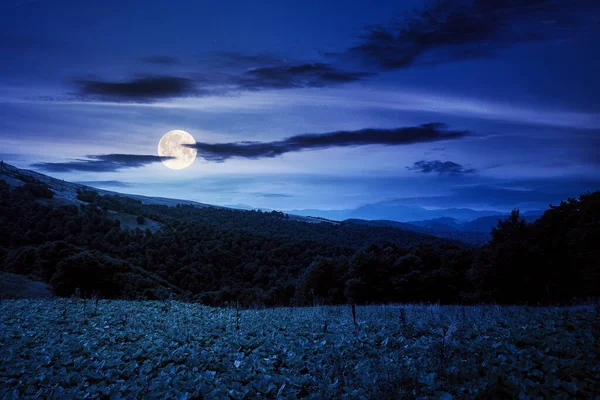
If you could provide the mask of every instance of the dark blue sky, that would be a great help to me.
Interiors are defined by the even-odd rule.
[[[256,207],[345,209],[371,203],[419,204],[426,207],[537,208],[600,186],[600,57],[596,48],[600,37],[600,6],[596,0],[535,0],[393,1],[211,2],[181,1],[81,1],[7,0],[0,5],[0,155],[5,161],[69,180],[86,182],[118,191],[191,199],[214,204],[249,204]],[[170,171],[155,159],[159,138],[171,129],[184,129],[196,138],[199,156],[192,168]]]

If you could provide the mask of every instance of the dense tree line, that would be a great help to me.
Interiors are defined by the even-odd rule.
[[[594,247],[599,238],[599,192],[572,199],[548,210],[542,219],[527,225],[516,211],[493,231],[490,243],[479,249],[468,245],[392,228],[325,223],[315,224],[292,220],[285,214],[180,205],[176,207],[150,205],[122,196],[99,195],[93,191],[81,191],[78,196],[85,204],[53,207],[40,204],[37,199],[51,197],[52,191],[35,182],[12,189],[0,180],[0,264],[2,270],[28,275],[51,283],[56,296],[70,296],[78,287],[83,294],[115,298],[156,298],[177,297],[217,305],[235,301],[245,305],[276,305],[325,303],[426,302],[458,303],[482,301],[542,303],[563,302],[599,295],[598,252]],[[137,215],[141,221],[150,219],[163,223],[161,230],[123,229],[108,210]]]
[[[515,209],[508,219],[499,222],[498,226],[492,230],[492,240],[478,252],[468,275],[478,291],[473,295],[478,299],[506,303],[520,302],[527,303],[566,303],[600,296],[600,191],[581,195],[578,199],[571,198],[557,206],[551,206],[541,218],[528,225]]]

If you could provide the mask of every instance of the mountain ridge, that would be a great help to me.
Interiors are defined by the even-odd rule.
[[[399,206],[401,210],[408,210],[416,215],[423,212],[452,213],[459,216],[484,214],[486,216],[467,221],[445,216],[426,220],[409,221],[405,222],[386,218],[376,219],[352,218],[342,218],[345,212],[356,214],[356,210],[341,210],[331,218],[311,214],[319,214],[319,210],[293,210],[289,212],[285,212],[290,220],[313,223],[344,224],[389,228],[451,240],[455,240],[480,246],[486,243],[490,238],[490,231],[504,215],[498,214],[486,215],[494,211],[488,210],[473,210],[465,208],[454,208],[438,210],[430,210],[420,207]],[[77,195],[80,190],[92,190],[101,195],[120,196],[139,201],[143,204],[150,205],[162,205],[171,207],[179,205],[189,205],[200,208],[230,209],[240,211],[251,211],[272,212],[276,210],[254,209],[249,206],[237,208],[233,206],[228,207],[215,205],[189,200],[161,197],[155,197],[119,192],[96,188],[82,183],[74,183],[29,170],[2,163],[0,167],[0,179],[4,179],[12,186],[19,186],[31,178],[49,186],[54,192],[54,199],[44,199],[39,201],[50,205],[71,204],[79,205],[85,203],[78,199]],[[135,216],[123,214],[119,216],[122,223],[134,220]],[[150,221],[151,229],[161,225]],[[530,221],[536,219],[531,217],[525,217]],[[369,209],[368,205],[358,209]],[[130,222],[125,225],[132,226]],[[302,213],[293,214],[298,211]]]
[[[469,222],[484,217],[488,217],[500,215],[507,216],[511,213],[495,210],[476,210],[468,208],[452,208],[430,209],[420,207],[379,203],[373,203],[364,205],[354,209],[327,210],[315,209],[295,209],[284,211],[292,214],[304,216],[318,217],[341,221],[349,219],[376,220],[388,220],[407,223],[445,218],[455,219],[461,222]],[[544,210],[531,210],[523,213],[523,215],[541,215]]]
[[[309,217],[287,214],[277,211],[266,211],[258,209],[250,210],[230,208],[193,201],[159,197],[152,197],[98,189],[84,184],[74,183],[56,178],[33,171],[19,168],[5,163],[0,163],[0,179],[4,179],[10,186],[17,187],[29,182],[40,182],[50,188],[54,194],[52,199],[37,199],[40,203],[53,206],[66,205],[80,205],[88,203],[78,198],[80,190],[95,192],[102,197],[114,196],[141,202],[143,206],[166,206],[170,208],[177,206],[192,206],[198,210],[209,209],[214,210],[213,214],[219,211],[223,213],[231,212],[246,215],[260,214],[285,215],[285,219],[291,223],[306,222],[317,225],[322,224],[340,227],[336,229],[354,229],[353,233],[358,233],[357,239],[362,236],[367,237],[366,232],[355,232],[357,224],[346,224],[342,222],[316,217]],[[409,230],[398,229],[394,227],[394,231],[402,232],[413,235],[417,240],[444,239],[434,234]],[[276,234],[278,230],[267,224],[262,229],[267,229]],[[132,209],[128,210],[127,215],[136,216],[136,206]],[[110,215],[116,211],[125,212],[124,210],[114,210],[107,206]],[[300,229],[308,239],[310,230]],[[229,228],[236,228],[235,224],[230,222]],[[386,235],[381,235],[381,243]],[[383,226],[379,228],[392,228]],[[392,238],[397,234],[393,233]],[[236,221],[235,217],[232,221]]]

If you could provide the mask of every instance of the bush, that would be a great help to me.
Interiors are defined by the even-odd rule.
[[[45,198],[50,199],[54,197],[54,193],[47,185],[35,183],[25,183],[25,184],[15,189],[15,193],[26,193],[31,195],[35,198]]]
[[[83,201],[83,202],[92,203],[96,201],[100,196],[99,195],[96,191],[88,189],[82,188],[81,188],[77,190],[77,199]]]
[[[106,298],[117,298],[122,296],[120,285],[116,278],[118,274],[128,272],[130,268],[126,263],[107,256],[97,251],[92,250],[79,253],[65,259],[60,262],[57,266],[57,270],[50,280],[54,293],[59,296],[66,297],[70,296],[75,293],[78,287],[84,296],[88,295],[97,294],[101,297]]]

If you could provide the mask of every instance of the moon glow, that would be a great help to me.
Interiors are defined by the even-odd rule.
[[[196,149],[182,146],[185,144],[195,144],[196,142],[192,136],[188,132],[181,130],[172,130],[163,135],[158,145],[158,155],[162,157],[174,157],[174,158],[162,160],[162,163],[169,168],[174,169],[183,169],[189,167],[195,160],[197,153]]]

